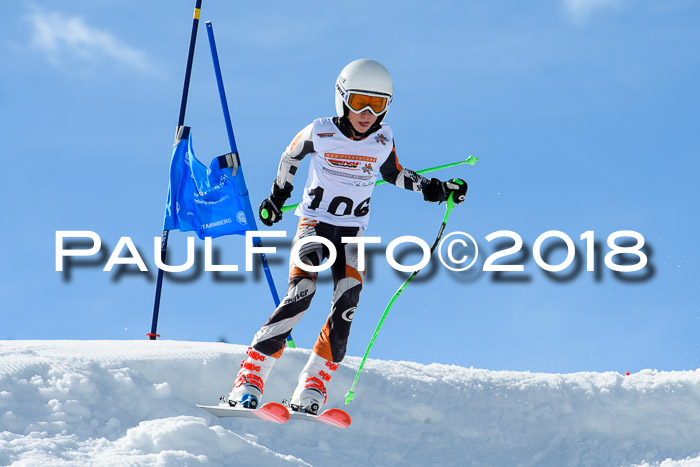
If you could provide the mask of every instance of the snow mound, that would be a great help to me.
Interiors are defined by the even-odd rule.
[[[250,419],[218,419],[195,407],[196,403],[216,404],[220,395],[227,393],[247,347],[220,343],[159,341],[4,341],[0,343],[0,465],[337,465],[604,465],[681,466],[700,465],[700,370],[680,372],[645,371],[627,376],[616,373],[537,374],[526,372],[498,372],[435,364],[427,365],[369,360],[348,410],[354,422],[346,431],[319,424],[291,421],[283,426]],[[266,387],[266,400],[279,401],[288,397],[310,351],[290,348],[277,364]],[[327,407],[341,407],[361,359],[348,356],[330,384]]]

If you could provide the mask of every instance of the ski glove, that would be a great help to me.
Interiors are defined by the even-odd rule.
[[[428,184],[423,185],[422,192],[423,192],[424,200],[431,202],[439,202],[446,201],[448,198],[450,193],[454,193],[453,199],[456,204],[461,204],[464,202],[468,188],[466,181],[459,179],[453,179],[443,182],[436,178],[431,178]]]
[[[281,208],[289,197],[290,199],[293,187],[289,182],[285,182],[285,188],[279,188],[275,182],[272,187],[270,196],[261,202],[259,209],[259,216],[263,224],[267,226],[271,226],[282,219],[282,213]]]

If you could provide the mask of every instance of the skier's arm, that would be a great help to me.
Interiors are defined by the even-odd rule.
[[[380,167],[380,172],[384,180],[399,187],[409,190],[422,193],[422,189],[425,184],[429,184],[430,181],[421,175],[409,169],[402,167],[398,160],[394,146],[388,158]]]
[[[308,154],[314,152],[312,132],[312,124],[310,124],[299,132],[282,154],[279,164],[275,184],[278,188],[283,189],[291,185],[298,168],[300,161]]]
[[[422,193],[425,200],[431,202],[439,202],[446,201],[450,193],[455,192],[454,200],[458,205],[464,201],[468,187],[466,182],[460,179],[450,180],[443,182],[436,178],[428,179],[417,173],[400,165],[397,158],[394,144],[391,154],[380,168],[380,172],[384,180],[397,186],[410,190]]]
[[[282,213],[281,208],[289,197],[290,199],[293,188],[292,182],[297,171],[300,161],[308,154],[314,151],[312,135],[312,124],[310,124],[302,130],[301,130],[282,154],[278,167],[277,176],[272,186],[270,196],[261,202],[259,209],[259,216],[261,220],[265,225],[270,226],[282,219]]]

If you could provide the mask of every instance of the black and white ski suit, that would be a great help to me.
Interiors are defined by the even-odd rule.
[[[358,244],[340,242],[341,238],[361,236],[368,223],[372,191],[379,175],[388,182],[408,190],[421,193],[430,180],[400,165],[397,158],[391,128],[384,123],[358,140],[353,139],[347,123],[335,117],[315,120],[297,135],[281,156],[275,183],[282,189],[291,185],[301,160],[310,155],[311,161],[302,201],[295,213],[300,219],[292,246],[301,239],[310,236],[319,236],[329,240],[335,247],[337,257],[331,268],[334,287],[330,313],[314,346],[314,353],[336,364],[343,360],[354,312],[358,304],[365,274],[358,271]],[[287,337],[310,305],[316,289],[316,273],[304,271],[290,260],[288,291],[281,303],[254,337],[252,346],[257,351],[278,358],[283,352]],[[319,266],[330,253],[321,242],[311,242],[300,248],[299,257],[306,265]]]

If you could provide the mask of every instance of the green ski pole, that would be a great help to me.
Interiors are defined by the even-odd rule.
[[[413,272],[404,282],[395,293],[386,307],[382,315],[366,350],[351,387],[346,396],[345,404],[348,405],[354,398],[354,391],[369,354],[387,317],[389,312],[393,306],[398,297],[413,279],[420,271],[420,269]],[[430,250],[431,256],[438,244],[442,236],[451,212],[454,207],[453,193],[450,193],[446,206],[446,211],[436,238]],[[462,183],[457,180],[453,180],[455,183]]]
[[[467,159],[460,161],[447,164],[430,168],[420,170],[415,172],[418,174],[423,174],[459,165],[464,164],[474,165],[479,159],[475,157],[470,155]],[[299,205],[298,204],[288,205],[282,206],[281,212],[287,212],[295,209]],[[266,209],[260,214],[266,219],[270,216]],[[389,182],[383,180],[379,180],[374,185],[378,186]]]

